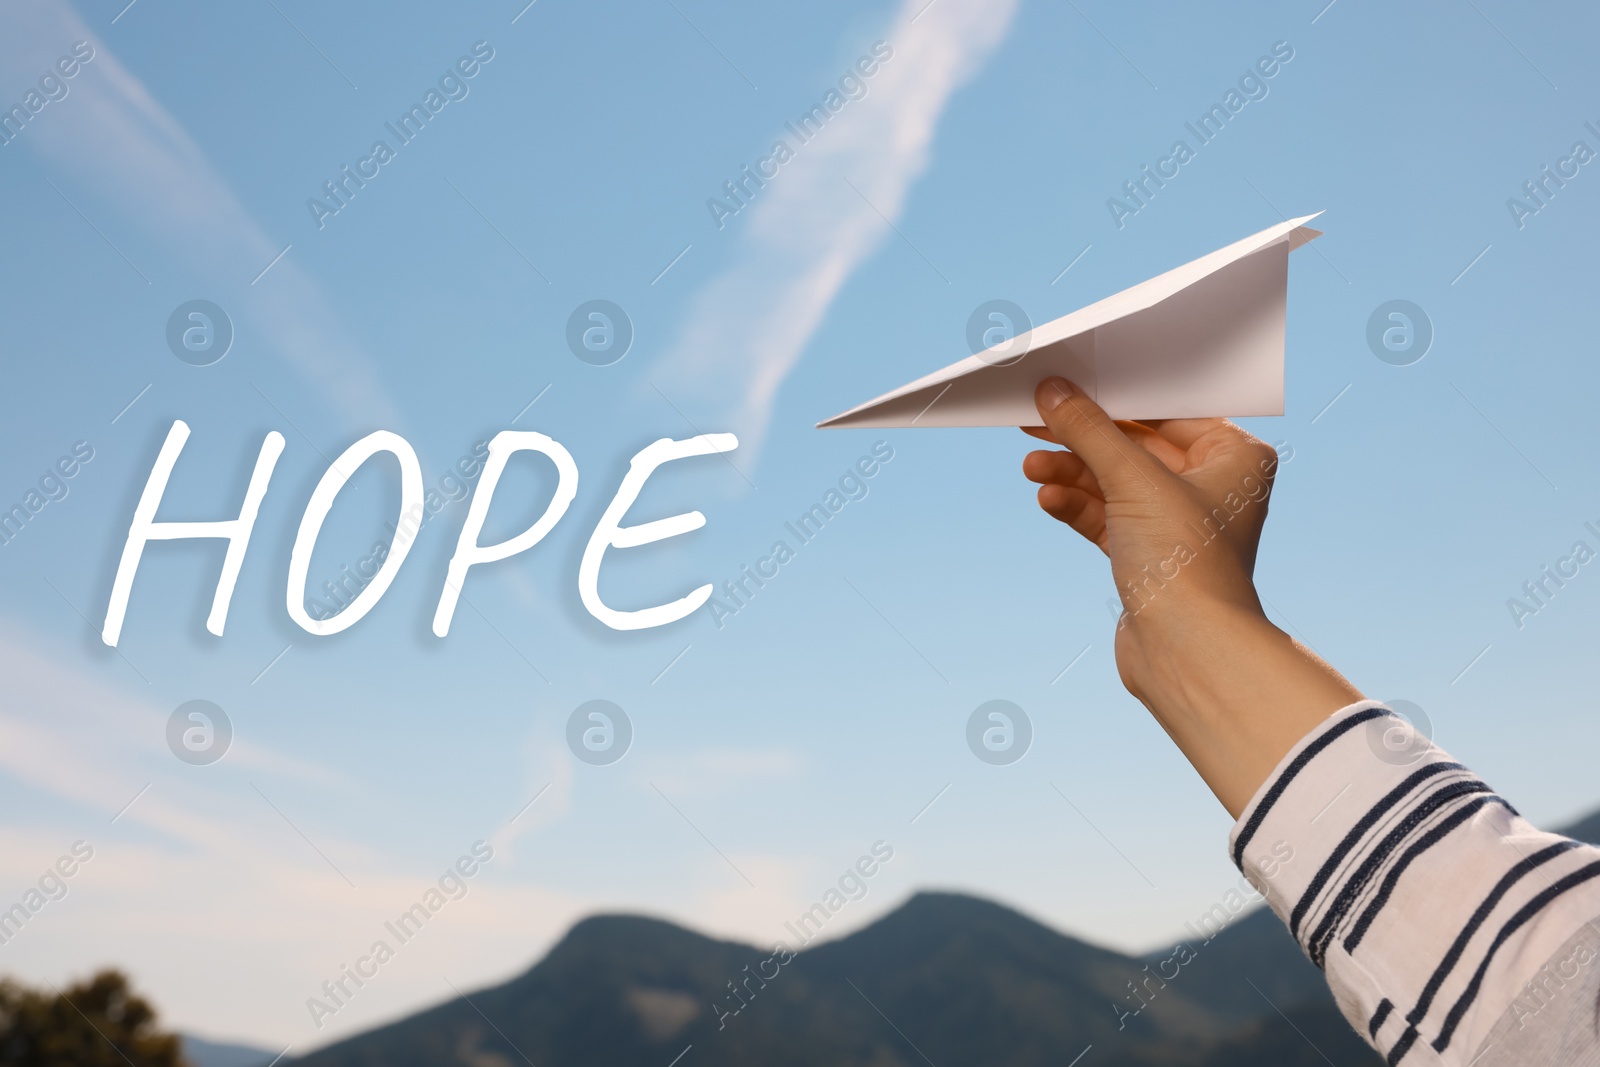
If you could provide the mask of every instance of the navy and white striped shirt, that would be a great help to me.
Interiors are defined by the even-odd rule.
[[[1230,834],[1231,857],[1325,974],[1343,1014],[1392,1064],[1503,1067],[1548,1064],[1600,1066],[1600,849],[1536,829],[1479,779],[1378,702],[1365,701],[1340,710],[1294,747],[1252,798]],[[1296,861],[1263,878],[1273,841],[1292,844]]]

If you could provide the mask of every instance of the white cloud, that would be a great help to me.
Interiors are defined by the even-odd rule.
[[[28,803],[33,820],[0,826],[0,910],[11,907],[75,841],[86,841],[94,854],[67,882],[67,895],[44,905],[0,950],[0,969],[28,980],[64,981],[105,965],[131,966],[134,980],[178,1027],[281,1043],[293,1040],[299,1052],[450,995],[439,976],[447,973],[465,987],[524,968],[592,906],[574,895],[514,880],[510,854],[497,854],[470,883],[466,897],[446,904],[415,943],[404,946],[377,979],[321,1030],[312,1026],[305,999],[384,935],[383,924],[416,902],[455,855],[422,870],[330,829],[320,808],[369,802],[358,785],[333,772],[238,738],[221,763],[202,768],[181,765],[165,747],[166,711],[42,650],[9,625],[0,627],[0,676],[6,677],[6,704],[0,708],[0,773],[7,789],[41,792],[55,803]],[[299,822],[293,828],[249,787],[256,782]],[[354,881],[353,890],[299,834],[301,830]]]
[[[635,768],[637,777],[646,793],[653,784],[675,800],[692,798],[702,800],[737,795],[743,790],[760,787],[765,784],[797,779],[804,769],[805,762],[801,754],[790,749],[746,749],[715,748],[656,755],[652,758],[641,756],[642,768]]]
[[[759,448],[779,385],[793,368],[846,279],[891,231],[889,221],[901,216],[911,184],[926,170],[937,124],[953,92],[977,71],[1006,33],[1016,5],[1010,0],[906,0],[885,39],[895,53],[868,82],[868,96],[848,104],[806,145],[787,137],[796,154],[728,225],[743,232],[741,249],[731,266],[696,296],[686,328],[663,368],[672,381],[689,381],[707,405],[721,408],[747,452]]]
[[[522,782],[529,798],[529,805],[513,815],[490,839],[491,845],[509,861],[515,861],[518,841],[546,826],[566,818],[571,812],[575,782],[573,760],[565,749],[545,741],[540,733],[531,730],[522,745],[522,761],[526,769]]]
[[[236,313],[264,333],[278,354],[327,396],[333,408],[356,420],[393,427],[398,421],[393,403],[377,385],[380,367],[360,348],[312,279],[294,264],[292,252],[255,286],[247,285],[289,242],[289,237],[268,237],[186,131],[66,2],[9,4],[0,20],[0,70],[8,73],[3,92],[19,96],[78,40],[90,41],[96,54],[70,82],[66,98],[49,104],[0,153],[35,152],[67,179],[67,190],[91,189],[99,201],[116,206],[128,224],[138,226],[200,269],[196,272],[233,280],[246,302]]]

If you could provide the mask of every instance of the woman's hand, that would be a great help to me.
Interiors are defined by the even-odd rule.
[[[1035,398],[1048,429],[1027,432],[1069,447],[1071,451],[1038,451],[1027,454],[1022,467],[1026,478],[1041,485],[1037,498],[1042,509],[1097,545],[1110,558],[1113,578],[1124,606],[1117,637],[1118,662],[1125,684],[1138,696],[1149,670],[1143,643],[1164,641],[1163,631],[1204,624],[1207,616],[1225,612],[1263,613],[1251,579],[1278,457],[1274,448],[1221,418],[1114,423],[1096,403],[1062,378],[1041,382]]]
[[[1230,811],[1237,813],[1286,751],[1325,716],[1362,697],[1355,688],[1267,621],[1252,583],[1256,555],[1278,459],[1275,449],[1222,418],[1116,423],[1079,389],[1059,377],[1039,384],[1035,399],[1047,429],[1026,432],[1068,447],[1069,452],[1035,451],[1024,458],[1024,475],[1039,484],[1039,506],[1106,552],[1124,608],[1114,644],[1121,679],[1167,729]]]

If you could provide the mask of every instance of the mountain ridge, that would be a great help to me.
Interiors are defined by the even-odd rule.
[[[1169,947],[1133,956],[1059,932],[1008,905],[959,892],[922,890],[879,919],[840,937],[783,952],[717,939],[660,918],[624,913],[592,915],[574,924],[546,955],[517,977],[329,1045],[294,1061],[301,1067],[513,1067],[518,1063],[665,1064],[693,1050],[683,1067],[716,1067],[754,1062],[784,1067],[824,1063],[841,1067],[913,1067],[929,1063],[1002,1063],[1019,1067],[1057,1067],[1093,1047],[1097,1067],[1273,1067],[1372,1065],[1379,1060],[1341,1017],[1322,978],[1271,912],[1259,906],[1237,912],[1209,939],[1191,938],[1176,975],[1163,982],[1154,965],[1174,955]],[[1600,810],[1558,832],[1600,844]]]

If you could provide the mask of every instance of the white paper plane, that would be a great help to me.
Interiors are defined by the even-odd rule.
[[[1272,227],[992,347],[817,424],[819,428],[1033,426],[1042,424],[1033,400],[1035,385],[1045,377],[1058,374],[1076,383],[1115,419],[1282,415],[1284,410],[1284,363],[1288,253],[1322,234],[1307,225],[1319,212]]]

